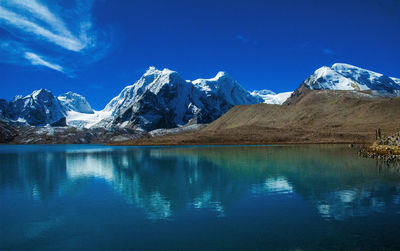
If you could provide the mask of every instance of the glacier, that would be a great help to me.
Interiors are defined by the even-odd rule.
[[[269,90],[263,89],[265,90],[253,90],[255,91],[251,92],[251,95],[261,97],[263,101],[263,103],[270,104],[281,105],[291,96],[293,92],[292,91],[288,92],[284,92],[280,93],[277,94]]]

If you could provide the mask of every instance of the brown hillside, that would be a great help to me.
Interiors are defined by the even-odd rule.
[[[142,139],[124,143],[145,145],[164,144],[254,144],[287,143],[362,143],[372,142],[375,138],[375,129],[379,127],[387,134],[394,133],[400,129],[400,97],[391,99],[373,98],[366,93],[343,91],[336,91],[321,90],[317,91],[304,91],[281,106],[264,104],[235,106],[221,117],[200,131],[189,133]]]

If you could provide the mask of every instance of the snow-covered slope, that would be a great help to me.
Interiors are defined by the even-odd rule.
[[[226,73],[224,72],[219,72],[214,78],[208,79],[197,79],[192,82],[194,86],[202,92],[209,98],[213,99],[218,102],[220,101],[226,102],[231,105],[244,104],[251,104],[263,102],[264,101],[257,96],[253,96],[246,90],[235,80]],[[221,102],[218,106],[222,105]]]
[[[45,89],[42,89],[35,91],[31,94],[24,97],[22,96],[17,96],[7,104],[6,115],[9,119],[21,122],[25,122],[30,125],[37,126],[43,126],[48,124],[60,126],[65,126],[65,119],[66,115],[63,107],[57,98],[49,91]]]
[[[391,77],[392,80],[399,85],[400,85],[400,79],[395,78]]]
[[[338,90],[346,90],[361,91],[370,90],[374,92],[375,94],[380,95],[396,96],[400,94],[400,79],[391,78],[382,74],[367,70],[351,65],[341,63],[337,63],[329,67],[322,67],[315,71],[313,75],[306,79],[303,84],[308,88],[317,90],[321,89]]]
[[[111,112],[105,111],[97,111],[93,110],[89,103],[87,102],[86,98],[81,95],[72,92],[68,92],[57,97],[63,106],[63,107],[66,112],[66,121],[67,125],[80,128],[103,127],[99,125],[99,121],[111,120]]]
[[[67,114],[67,124],[68,126],[72,126],[78,128],[85,128],[100,127],[104,127],[100,125],[101,120],[102,121],[111,121],[112,115],[111,117],[111,112],[103,111],[97,111],[93,110],[93,113],[82,113],[74,111],[68,111]]]
[[[58,98],[60,102],[64,107],[66,111],[75,111],[73,112],[92,114],[94,113],[94,111],[84,97],[78,94],[72,92],[68,92],[59,96],[58,97]]]
[[[265,90],[267,89],[263,90],[256,90],[252,92],[251,91],[251,95],[258,97],[260,97],[263,99],[264,103],[271,104],[281,105],[282,104],[290,97],[293,92],[287,92],[279,93],[277,94],[269,90]]]

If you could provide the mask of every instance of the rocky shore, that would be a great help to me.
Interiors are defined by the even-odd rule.
[[[400,132],[390,136],[386,137],[381,135],[381,131],[379,128],[376,132],[376,141],[370,146],[365,147],[360,150],[359,153],[360,156],[372,158],[380,160],[389,161],[400,161]]]

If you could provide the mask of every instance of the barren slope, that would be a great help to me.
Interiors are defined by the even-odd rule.
[[[384,133],[389,134],[399,130],[400,126],[400,98],[389,99],[377,98],[372,98],[366,93],[343,91],[336,91],[320,90],[318,91],[304,91],[282,106],[263,104],[235,106],[220,118],[198,132],[149,138],[126,142],[125,144],[234,144],[300,143],[364,143],[373,141],[376,128],[380,127]]]

